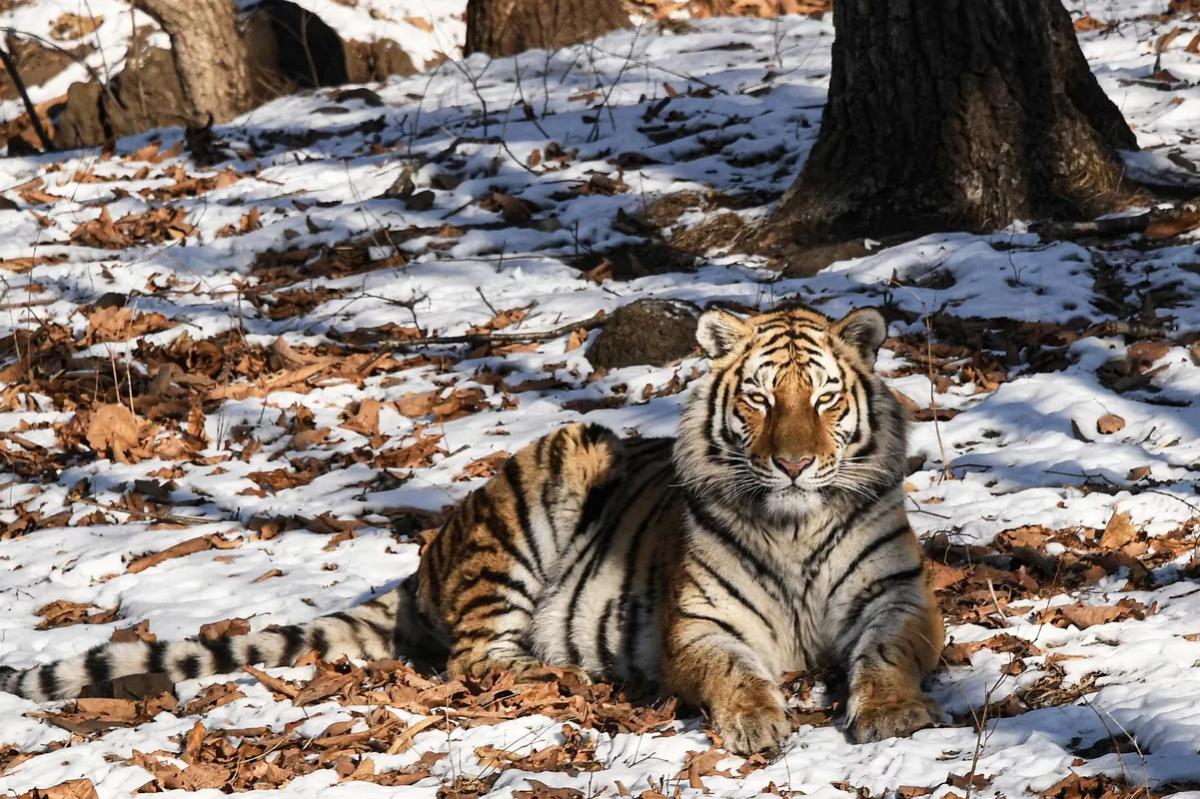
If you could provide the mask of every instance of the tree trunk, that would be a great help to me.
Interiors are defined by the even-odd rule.
[[[817,141],[797,180],[757,238],[766,250],[854,238],[958,229],[988,230],[1020,218],[1051,217],[1082,218],[1110,209],[1121,201],[1122,168],[1116,150],[1137,148],[1135,139],[1118,110],[1099,87],[1077,44],[1071,19],[1059,0],[838,0],[834,4],[835,38],[830,88]]]
[[[595,38],[609,31],[629,25],[629,17],[624,11],[620,0],[467,0],[465,55],[480,52],[499,57],[511,55],[530,49],[553,49]]]
[[[233,0],[135,0],[135,5],[158,22],[170,38],[175,65],[186,97],[201,121],[210,115],[217,122],[226,121],[248,109],[251,85],[246,48],[238,32],[236,21],[236,11]]]

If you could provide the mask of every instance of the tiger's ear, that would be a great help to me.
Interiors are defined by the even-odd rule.
[[[751,329],[743,320],[729,312],[718,309],[711,309],[700,315],[697,326],[696,339],[708,357],[715,359],[727,354],[738,342],[750,335]]]
[[[862,308],[851,312],[834,324],[833,332],[845,342],[855,348],[867,364],[873,367],[878,350],[887,335],[887,324],[882,314],[874,308]]]

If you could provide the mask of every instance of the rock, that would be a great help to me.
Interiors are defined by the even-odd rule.
[[[617,368],[635,365],[662,366],[691,354],[696,348],[697,309],[686,302],[642,299],[621,307],[610,316],[603,329],[585,356],[595,368]]]
[[[381,39],[370,42],[351,40],[346,45],[345,57],[349,82],[360,83],[385,80],[392,75],[408,75],[415,74],[417,70],[408,54],[402,49],[398,43],[390,39]]]
[[[44,46],[35,39],[16,36],[10,33],[6,37],[6,45],[27,88],[31,88],[40,86],[56,76],[77,58],[82,59],[91,53],[94,49],[90,44],[82,43],[70,49],[60,49]],[[18,94],[14,84],[4,69],[0,66],[0,99],[6,100],[18,99]]]
[[[631,280],[658,274],[693,271],[697,259],[694,255],[675,248],[660,241],[652,241],[627,244],[581,256],[575,259],[571,265],[583,272],[590,272],[605,263],[609,264],[604,275],[618,281]]]
[[[343,104],[355,101],[359,101],[370,107],[382,107],[384,103],[381,97],[375,92],[364,87],[357,87],[349,89],[345,89],[337,92],[333,97],[334,101]]]
[[[866,256],[869,252],[861,240],[851,240],[839,242],[791,248],[786,252],[786,262],[783,266],[782,273],[784,277],[806,277],[814,275],[829,266],[837,262]]]
[[[62,112],[57,121],[56,144],[65,149],[70,149],[88,146],[104,142],[107,137],[99,112],[102,90],[96,83],[73,83],[69,88]]]
[[[197,123],[190,111],[170,51],[160,48],[141,48],[141,40],[135,40],[133,47],[138,48],[134,56],[127,60],[127,66],[111,83],[107,92],[92,83],[76,83],[69,88],[66,102],[58,123],[57,145],[65,149],[98,145],[113,139],[159,127],[179,126]]]
[[[1126,425],[1125,420],[1121,417],[1114,414],[1106,414],[1101,416],[1097,419],[1096,426],[1098,432],[1103,435],[1108,435],[1116,433],[1122,430]]]

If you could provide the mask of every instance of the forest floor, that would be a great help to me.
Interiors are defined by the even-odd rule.
[[[0,794],[80,799],[167,790],[334,797],[566,797],[731,795],[1089,797],[1168,794],[1200,787],[1200,495],[1200,258],[1189,223],[1124,238],[1056,242],[1019,223],[990,235],[937,234],[842,262],[810,279],[786,278],[760,260],[721,250],[741,226],[756,223],[793,179],[817,133],[834,37],[829,18],[714,19],[617,33],[578,48],[505,60],[468,59],[367,90],[331,90],[284,98],[200,137],[170,130],[122,141],[116,149],[0,160],[0,664],[22,668],[73,655],[115,636],[184,637],[208,629],[258,628],[344,609],[394,585],[416,566],[416,537],[517,448],[562,423],[586,418],[637,436],[672,435],[688,385],[705,367],[695,354],[671,366],[594,370],[586,357],[597,315],[644,297],[763,306],[797,297],[834,316],[861,305],[885,306],[892,327],[878,367],[913,406],[909,516],[930,554],[952,644],[930,690],[948,714],[943,726],[871,745],[850,745],[817,674],[794,679],[795,731],[776,760],[736,758],[717,747],[701,721],[666,704],[635,704],[607,686],[472,684],[425,679],[395,663],[333,670],[323,664],[185,682],[171,695],[138,702],[96,699],[43,706],[0,694]],[[1192,174],[1200,163],[1200,22],[1159,2],[1092,2],[1075,9],[1085,54],[1143,145],[1130,169]],[[486,342],[490,332],[562,334]],[[469,334],[473,343],[450,346],[429,338]]]

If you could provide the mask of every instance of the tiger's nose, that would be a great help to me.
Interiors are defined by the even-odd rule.
[[[814,461],[814,457],[809,457],[798,460],[789,460],[776,456],[773,459],[776,466],[793,480],[797,478]]]

